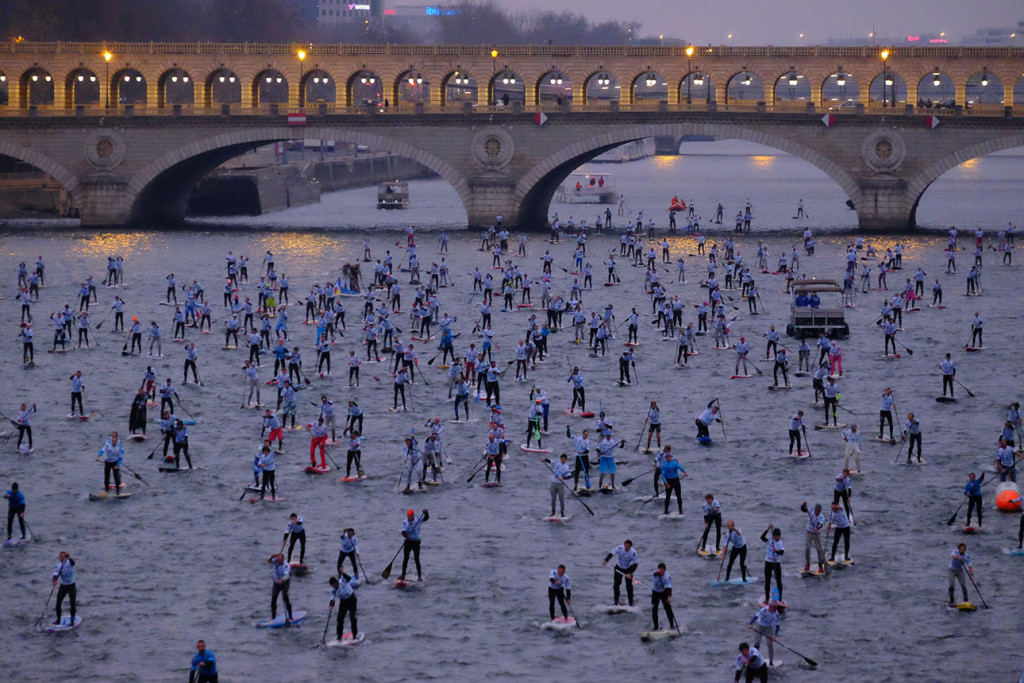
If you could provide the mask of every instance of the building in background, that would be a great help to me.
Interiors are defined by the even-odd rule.
[[[330,28],[362,24],[367,25],[378,23],[383,15],[383,0],[318,0],[317,19],[319,27]]]
[[[1024,46],[1024,21],[1019,21],[1015,26],[980,28],[973,34],[964,37],[963,44],[973,46]]]

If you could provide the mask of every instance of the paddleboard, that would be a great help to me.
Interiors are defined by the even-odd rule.
[[[260,485],[253,484],[252,482],[251,482],[246,485],[246,489],[249,491],[257,492],[257,493],[261,491],[262,489]]]
[[[703,549],[699,549],[696,551],[699,557],[710,560],[721,559],[722,557],[722,550],[718,550],[714,552]]]
[[[574,493],[578,496],[584,497],[588,497],[597,492],[597,488],[589,488],[586,487],[582,488],[577,488],[573,489]]]
[[[340,478],[339,477],[339,481],[346,482],[346,483],[359,482],[364,480],[368,477],[366,475],[356,476],[357,477],[348,476]]]
[[[89,493],[89,501],[100,501],[110,499],[125,499],[131,497],[132,494],[127,492],[116,494],[108,494],[104,491],[99,493]]]
[[[793,453],[789,453],[788,456],[794,458],[798,459],[802,459],[806,458],[810,456],[809,452],[805,451],[798,451]]]
[[[570,410],[566,409],[562,411],[566,415],[579,418],[591,418],[595,416],[595,413],[592,411],[588,411]]]
[[[985,348],[984,346],[978,347],[970,346],[966,346],[964,351],[971,352],[978,352],[984,350]]]
[[[521,450],[525,452],[532,453],[549,454],[553,451],[551,449],[537,448],[533,447],[529,447],[525,444],[520,444]]]
[[[791,385],[769,385],[768,388],[770,391],[777,390],[788,390],[794,387]]]
[[[572,515],[560,517],[558,516],[549,516],[544,518],[543,517],[544,521],[565,523],[572,519]]]
[[[827,561],[829,566],[839,569],[842,569],[848,566],[854,566],[854,559],[844,559],[840,561],[832,560]]]
[[[981,533],[986,533],[987,529],[980,526],[966,526],[961,527],[962,533],[971,535]]]
[[[912,460],[901,463],[901,465],[912,466],[918,466],[927,464],[927,460],[920,459],[918,460]]]
[[[1003,550],[1004,554],[1012,556],[1024,556],[1024,549],[1018,548],[1019,549],[1005,548]]]
[[[827,574],[825,571],[809,570],[800,570],[799,575],[804,578],[809,577],[823,577]]]
[[[758,577],[752,576],[748,576],[745,581],[741,578],[732,578],[728,580],[711,580],[711,586],[715,587],[731,585],[735,586],[752,584],[758,581]]]
[[[16,547],[24,544],[31,543],[32,539],[28,538],[17,538],[3,541],[3,548],[9,548]]]
[[[304,472],[308,474],[324,474],[330,472],[331,467],[327,466],[308,466],[304,468]]]
[[[79,616],[75,616],[73,620],[69,617],[63,617],[60,624],[50,624],[43,630],[47,633],[56,633],[74,630],[81,624],[82,618]]]
[[[500,488],[504,486],[500,483],[496,482],[485,482],[481,484],[481,488]]]
[[[415,581],[411,580],[412,579],[406,580],[400,578],[396,578],[393,583],[394,587],[400,589],[405,589],[405,588],[421,586],[425,583],[425,579],[421,577],[421,578]]]
[[[894,439],[874,437],[870,439],[876,442],[883,443],[887,443],[891,445],[894,445],[898,442]]]
[[[636,342],[627,342],[623,344],[625,345],[623,346],[632,347],[638,347],[640,343]]]
[[[429,489],[422,487],[415,488],[411,488],[403,489],[401,493],[404,495],[408,495],[421,494],[426,493]]]
[[[669,639],[678,637],[680,635],[678,631],[674,629],[668,630],[662,629],[664,630],[650,631],[646,631],[642,632],[640,637],[643,642],[650,642],[663,639]]]
[[[673,512],[670,511],[669,513],[659,513],[659,518],[663,520],[681,520],[685,518],[685,513]]]
[[[954,403],[958,400],[954,397],[940,396],[942,397],[936,397],[934,401],[941,403]]]
[[[365,634],[361,632],[353,637],[353,633],[347,633],[340,639],[332,639],[326,643],[327,647],[351,647],[360,645],[365,640]]]
[[[699,437],[696,439],[698,444],[705,446],[713,446],[713,439],[709,436],[705,437]]]
[[[561,631],[574,629],[577,627],[576,620],[572,617],[558,617],[553,620],[545,622],[541,625],[541,629],[546,630],[552,630]]]
[[[607,614],[621,614],[625,613],[630,614],[641,614],[641,608],[634,605],[619,605],[610,605],[601,607],[600,610]]]
[[[67,418],[72,419],[85,420],[87,420],[91,417],[88,415],[81,415],[69,414],[68,413]]]
[[[158,467],[159,471],[163,473],[177,473],[182,471],[186,471],[190,468],[170,467]],[[254,490],[259,490],[258,488]]]
[[[742,375],[737,375],[739,374],[730,376],[730,379],[744,379],[752,377],[753,376],[748,374]]]
[[[814,429],[819,431],[824,430],[835,430],[842,429],[846,427],[846,423],[838,423],[840,424],[820,425],[815,425]]]
[[[309,566],[304,563],[300,562],[291,562],[290,567],[293,574],[297,576],[304,576],[310,572]]]
[[[132,434],[128,435],[128,440],[139,442],[144,441],[148,439],[148,435],[140,433]]]
[[[269,497],[261,498],[255,497],[249,498],[249,502],[254,504],[260,502],[282,502],[286,500],[286,497],[276,496],[267,496]]]
[[[273,628],[273,629],[285,627],[286,623],[290,626],[300,624],[308,618],[308,612],[303,610],[297,610],[292,612],[292,619],[286,622],[286,615],[282,614],[275,618],[258,620],[254,624],[255,627],[260,629]]]
[[[958,611],[965,612],[972,612],[976,610],[976,606],[969,602],[960,602],[953,604],[947,604],[947,607],[954,608]]]

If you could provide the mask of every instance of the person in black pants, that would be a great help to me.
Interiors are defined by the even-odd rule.
[[[571,603],[571,583],[570,579],[566,574],[566,570],[564,565],[559,565],[556,569],[551,572],[549,576],[548,594],[549,612],[551,620],[555,620],[555,602],[557,601],[561,610],[564,620],[568,618],[567,605]]]
[[[734,680],[738,683],[741,679],[741,675],[746,671],[745,678],[746,683],[751,683],[756,679],[763,683],[767,683],[768,679],[768,664],[756,648],[750,647],[748,643],[744,642],[739,644],[739,648],[740,654],[737,658],[736,667],[736,672]]]
[[[703,507],[705,528],[700,543],[700,548],[705,550],[710,530],[712,524],[714,524],[716,531],[715,549],[720,548],[722,518],[720,505],[711,492],[705,495],[705,503]]]
[[[663,606],[671,628],[677,625],[671,605],[671,597],[672,593],[671,578],[664,563],[659,563],[656,570],[652,572],[652,589],[651,598],[653,622],[655,631],[660,630],[658,615],[659,604]]]
[[[304,564],[304,557],[306,541],[306,537],[303,520],[296,513],[292,513],[287,524],[284,534],[283,543],[289,541],[287,562],[291,563],[292,555],[296,542],[299,542],[300,546],[299,563]]]
[[[52,581],[54,586],[58,586],[56,604],[55,608],[56,618],[54,625],[61,625],[62,607],[65,596],[69,598],[69,602],[71,622],[73,625],[75,618],[77,593],[74,575],[75,562],[66,551],[61,551],[59,555],[59,563],[53,572]]]
[[[778,592],[778,599],[782,600],[782,585],[781,558],[785,551],[781,530],[770,525],[761,536],[761,540],[767,544],[764,567],[765,589],[765,603],[769,602],[771,590],[771,579],[774,574]],[[773,538],[768,539],[769,532]]]
[[[8,499],[7,540],[11,541],[13,521],[16,516],[19,523],[21,535],[21,539],[25,539],[26,535],[26,526],[24,520],[24,513],[26,508],[26,504],[24,494],[20,492],[18,482],[13,482],[11,488],[3,496]]]
[[[734,561],[738,557],[740,561],[741,578],[745,583],[747,580],[747,568],[745,562],[747,550],[743,537],[742,532],[735,524],[733,520],[727,520],[726,524],[727,532],[725,540],[726,546],[731,546],[729,560],[727,564],[725,582],[729,581],[730,576]]]
[[[410,509],[407,513],[407,519],[403,523],[401,532],[404,539],[403,546],[403,562],[400,580],[404,581],[409,560],[412,554],[417,572],[417,579],[422,582],[422,573],[420,561],[420,548],[421,544],[420,533],[421,524],[429,519],[428,511],[424,510],[420,519],[416,520],[414,511]]]
[[[286,562],[283,554],[279,553],[271,556],[268,561],[273,567],[273,578],[271,612],[272,619],[276,619],[277,615],[277,601],[279,594],[282,599],[286,612],[286,623],[290,622],[293,616],[292,609],[288,593],[290,581],[290,565]]]
[[[332,576],[328,581],[331,586],[330,601],[330,606],[334,608],[336,601],[338,608],[336,639],[340,641],[344,638],[344,625],[345,615],[349,616],[351,631],[351,637],[354,641],[358,636],[357,621],[357,600],[354,590],[359,584],[358,579],[354,579],[348,575],[343,573],[340,580]]]

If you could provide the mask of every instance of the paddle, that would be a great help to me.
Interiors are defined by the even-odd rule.
[[[756,371],[759,376],[763,376],[763,372],[757,367],[756,362],[751,362],[748,364]],[[744,356],[741,354],[737,351],[738,356],[742,358]],[[747,365],[746,361],[743,365]]]
[[[657,467],[652,467],[641,474],[630,478],[621,482],[621,486],[626,486],[630,485],[633,481],[646,475],[657,470]]]
[[[645,419],[645,421],[640,431],[640,435],[638,439],[637,443],[634,448],[634,452],[639,452],[639,446],[642,441],[643,436],[647,426],[649,418],[649,414]],[[625,483],[624,481],[624,485],[628,485]]]
[[[390,577],[393,565],[398,556],[404,548],[405,542],[404,540],[396,552],[392,560],[381,573],[382,579],[386,580]],[[417,525],[421,524],[429,519],[429,512],[425,509],[419,519]]]
[[[956,380],[955,375],[953,378],[956,383],[967,392],[967,394],[971,397],[975,397],[975,394],[971,391],[965,386],[957,379]]]
[[[979,596],[985,608],[989,610],[989,606],[980,592],[980,590],[977,585],[970,572],[966,573],[972,584]]]
[[[727,534],[726,545],[722,550],[722,558],[717,576],[715,582],[719,582],[721,575],[722,570],[724,566],[726,557],[728,553],[728,549],[731,543],[731,536]]]
[[[576,618],[573,610],[571,605],[571,601],[567,599],[566,601],[566,605],[570,615],[576,624],[577,628],[582,629],[582,625],[580,623]]]
[[[52,587],[43,609],[34,623],[35,628],[40,628],[50,601],[56,589],[57,583],[55,580]],[[57,571],[58,576],[61,574],[63,567],[67,560],[62,561]]]
[[[804,444],[806,445],[808,457],[812,456],[811,455],[811,449],[809,443],[809,441],[806,430],[806,426],[802,425],[801,428],[803,432]]]
[[[140,481],[144,484],[148,486],[148,482],[147,482],[137,473],[133,471],[126,466],[122,464],[119,468],[124,470],[131,475],[136,479]]]
[[[95,329],[98,331],[106,321],[108,319],[110,315],[113,310],[113,308],[111,308],[103,319],[103,320],[98,323]]]
[[[326,636],[327,632],[330,622],[331,617],[334,608],[332,604],[329,608],[329,611],[324,630],[323,635],[321,639],[320,644],[322,646],[326,644]]]
[[[175,393],[175,398],[177,399],[179,407],[181,407],[184,412],[194,421],[198,422],[198,419],[191,413],[186,409],[180,400],[180,396],[179,398]]]
[[[720,401],[716,396],[715,402],[717,402],[719,406],[719,421],[723,431],[723,436],[726,442],[728,442],[728,440],[724,425],[724,416],[721,408]]]
[[[907,352],[911,357],[914,353],[914,351],[905,345],[905,344],[894,337],[893,336],[893,341],[894,341],[904,348]]]
[[[565,482],[560,479],[560,483],[578,500],[591,515],[596,516],[592,509],[580,498],[576,492],[569,488]],[[554,473],[554,471],[550,464],[550,459],[544,458],[540,461],[550,470]]]
[[[357,560],[362,571],[366,582],[369,585],[374,585],[377,583],[371,580],[360,558],[359,559],[357,555]]]
[[[779,645],[804,659],[807,664],[813,668],[817,668],[817,662],[814,660],[781,643],[775,638],[768,636],[769,639],[777,645]]]

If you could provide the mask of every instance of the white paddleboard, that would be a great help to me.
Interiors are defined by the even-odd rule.
[[[354,636],[350,633],[345,634],[342,639],[332,639],[326,643],[327,647],[351,647],[360,645],[365,639],[365,634],[361,632]]]
[[[641,614],[641,608],[637,606],[623,605],[608,605],[600,608],[605,614]]]
[[[641,640],[645,642],[650,642],[663,639],[675,638],[679,636],[679,632],[674,629],[668,630],[662,629],[664,630],[650,631],[645,631],[641,633]]]
[[[56,633],[74,630],[81,624],[82,619],[80,616],[76,616],[73,621],[70,617],[63,617],[60,624],[50,624],[44,629],[46,633]]]
[[[272,628],[281,628],[285,626],[286,622],[286,614],[279,614],[276,618],[270,619],[263,619],[255,622],[254,626],[261,629]],[[296,625],[301,623],[308,618],[308,612],[303,610],[292,611],[292,618],[288,625]]]
[[[547,630],[561,631],[570,630],[577,628],[576,620],[572,617],[565,618],[563,617],[557,617],[556,619],[542,623],[540,629]]]

